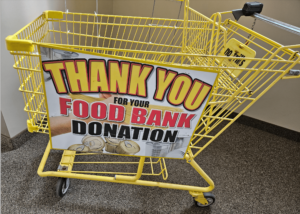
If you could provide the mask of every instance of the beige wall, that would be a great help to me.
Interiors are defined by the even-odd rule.
[[[66,2],[67,4],[67,8],[69,12],[86,13],[90,13],[94,14],[94,13],[96,10],[96,0],[67,0]],[[98,0],[98,13],[101,14],[112,14],[113,6],[113,1],[111,0]]]
[[[6,123],[3,117],[2,112],[1,113],[1,135],[3,135],[7,137],[10,137],[6,124]]]
[[[27,114],[23,111],[24,107],[24,103],[22,94],[18,90],[20,84],[18,75],[16,70],[12,67],[14,63],[14,58],[6,49],[5,40],[6,36],[13,34],[37,17],[45,10],[58,10],[63,8],[63,1],[57,0],[28,0],[24,1],[16,0],[1,0],[1,62],[1,87],[2,91],[1,98],[1,108],[8,130],[10,137],[14,137],[19,133],[27,128],[26,122],[27,120]]]
[[[284,80],[280,81],[272,88],[259,100],[250,108],[245,113],[245,115],[280,126],[300,132],[300,79],[295,79],[293,80]],[[265,5],[264,6],[262,14],[287,23],[300,27],[300,15],[299,11],[300,7],[300,0],[258,0]],[[234,0],[228,0],[224,1],[220,0],[212,0],[208,1],[200,0],[192,0],[190,6],[202,13],[208,16],[213,13],[219,11],[225,11],[242,8],[244,1]],[[298,36],[257,20],[254,30],[275,41],[284,45],[300,44],[300,36]],[[242,17],[238,22],[250,28],[251,28],[254,19],[250,17]]]
[[[296,79],[294,80],[284,80],[280,81],[249,109],[245,113],[245,115],[283,127],[300,132],[300,79]],[[299,11],[300,7],[300,0],[260,0],[259,2],[264,3],[264,8],[262,14],[291,24],[300,27],[300,15]],[[152,12],[154,0],[114,0],[113,5],[113,11],[114,15],[120,15],[141,16],[148,17],[152,15]],[[216,12],[227,11],[235,9],[240,9],[246,1],[236,0],[190,0],[190,5],[192,8],[209,17]],[[284,45],[299,44],[300,42],[300,37],[257,20],[254,30]],[[154,17],[167,18],[177,18],[181,2],[166,0],[155,0]],[[247,27],[251,28],[254,19],[250,17],[242,17],[239,22]],[[180,18],[183,18],[183,6],[181,9]],[[231,14],[224,18],[234,18]]]
[[[27,128],[26,122],[28,118],[26,113],[23,111],[24,107],[24,103],[22,95],[18,90],[20,84],[17,72],[13,67],[14,62],[13,58],[6,49],[5,40],[6,37],[13,34],[32,21],[46,10],[56,10],[65,11],[65,0],[1,0],[1,62],[1,87],[2,91],[1,98],[1,107],[10,137],[14,137],[19,133]],[[94,13],[96,10],[96,0],[67,0],[67,7],[70,12],[75,12]],[[112,14],[112,0],[98,0],[98,13]]]

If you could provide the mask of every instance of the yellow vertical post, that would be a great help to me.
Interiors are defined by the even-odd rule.
[[[115,178],[117,180],[134,181],[135,181],[139,179],[141,177],[143,169],[145,158],[146,157],[140,157],[140,159],[138,167],[137,174],[134,176],[128,176],[116,175]]]
[[[189,2],[189,0],[184,0],[184,23],[183,27],[182,42],[182,51],[180,52],[185,52],[186,44],[187,40],[185,39],[187,39],[187,35],[188,21],[189,16],[188,18]]]

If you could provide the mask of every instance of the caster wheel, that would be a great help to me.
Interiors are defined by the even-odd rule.
[[[202,204],[194,199],[195,205],[199,207],[208,207],[214,203],[215,201],[215,196],[211,193],[203,193],[203,194],[206,199],[208,203],[209,204]]]
[[[68,178],[58,178],[58,180],[56,186],[56,195],[59,197],[63,197],[67,192],[69,188],[70,184],[70,179]]]

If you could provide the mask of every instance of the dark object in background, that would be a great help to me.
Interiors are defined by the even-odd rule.
[[[244,15],[245,16],[251,16],[255,13],[261,13],[263,8],[263,4],[258,2],[248,2],[244,4],[243,9],[234,10],[232,11],[234,18],[238,21],[240,17]]]

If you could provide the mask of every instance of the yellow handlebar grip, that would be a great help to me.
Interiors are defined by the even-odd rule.
[[[47,10],[49,11],[44,11],[44,13],[46,20],[51,19],[63,19],[63,12],[61,11],[53,11]]]
[[[18,39],[16,35],[11,35],[6,37],[6,44],[7,50],[12,51],[20,51],[33,52],[34,50],[34,48],[33,41],[29,40],[22,40]]]

